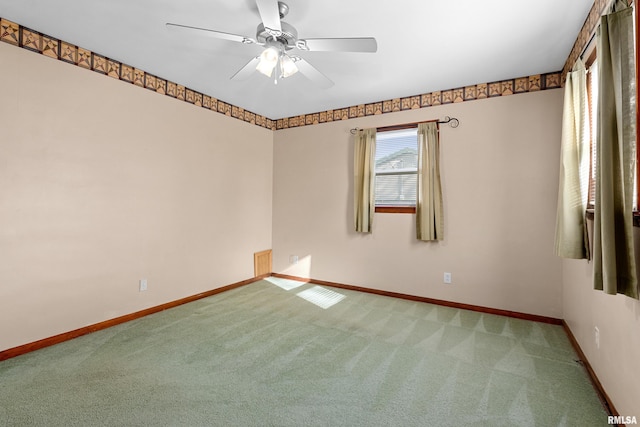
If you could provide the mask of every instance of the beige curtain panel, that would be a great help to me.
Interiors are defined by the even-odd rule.
[[[439,160],[439,140],[437,122],[419,123],[418,128],[418,188],[416,208],[416,219],[417,239],[425,241],[435,241],[444,239],[444,227],[443,204]]]
[[[354,158],[354,220],[356,232],[370,233],[372,230],[372,225],[375,206],[374,196],[375,174],[375,162],[376,128],[358,130],[355,137]]]
[[[565,86],[562,134],[558,200],[555,241],[555,254],[563,258],[584,259],[589,257],[588,239],[585,215],[586,211],[589,180],[589,161],[590,157],[589,142],[589,123],[587,117],[586,69],[582,61],[578,59],[573,72],[568,73]]]
[[[612,8],[613,13],[602,17],[597,34],[597,46],[599,81],[598,124],[596,159],[596,190],[594,224],[594,287],[608,294],[620,293],[638,299],[638,292],[633,237],[633,206],[635,155],[635,93],[633,11],[623,1],[617,0]]]

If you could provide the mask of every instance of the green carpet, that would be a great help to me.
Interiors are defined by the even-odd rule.
[[[562,327],[273,278],[268,279],[22,356],[0,362],[0,426],[493,426],[606,426],[607,416]]]

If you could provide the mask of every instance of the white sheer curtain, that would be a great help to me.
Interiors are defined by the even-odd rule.
[[[425,241],[435,241],[444,239],[444,226],[443,205],[439,161],[439,140],[437,123],[429,122],[418,124],[418,190],[416,208],[416,219],[417,239]]]
[[[586,70],[582,61],[578,59],[572,72],[568,73],[565,86],[563,117],[559,186],[555,241],[555,252],[559,257],[579,259],[589,258],[589,249],[585,215],[586,210],[589,180],[589,125],[587,114]]]
[[[594,223],[594,287],[609,294],[619,293],[638,299],[638,289],[633,237],[633,203],[635,160],[636,116],[633,11],[623,0],[616,0],[609,14],[602,17],[597,32],[597,44],[599,87],[596,163],[596,189]]]
[[[371,128],[358,131],[355,137],[354,158],[354,216],[355,232],[371,233],[373,218],[375,207],[374,194],[375,171],[376,128]]]

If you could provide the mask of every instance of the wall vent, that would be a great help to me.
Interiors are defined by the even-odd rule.
[[[272,250],[271,249],[259,252],[254,254],[254,273],[255,277],[271,274],[272,270]]]

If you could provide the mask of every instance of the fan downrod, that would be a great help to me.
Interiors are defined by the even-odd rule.
[[[263,23],[260,23],[257,28],[256,35],[256,39],[258,42],[263,44],[270,40],[278,41],[282,44],[285,50],[289,50],[296,46],[298,39],[298,32],[294,27],[286,22],[281,21],[281,31],[275,38],[271,31],[266,29]],[[289,11],[289,6],[283,2],[278,2],[278,8],[281,19],[287,15]]]

